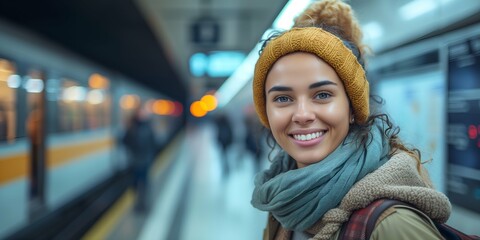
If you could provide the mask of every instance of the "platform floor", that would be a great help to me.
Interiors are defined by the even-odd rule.
[[[216,129],[214,125],[207,123],[200,125],[187,127],[157,158],[150,171],[150,184],[147,193],[147,206],[145,211],[139,212],[135,210],[136,204],[139,200],[139,196],[133,188],[126,191],[111,208],[83,238],[87,240],[93,239],[124,240],[222,240],[251,240],[262,239],[263,230],[266,224],[267,214],[252,207],[250,201],[253,188],[253,182],[256,171],[253,156],[244,149],[242,143],[235,143],[227,153],[230,170],[228,175],[224,174],[221,160],[225,160],[216,141]],[[454,205],[448,224],[466,233],[479,235],[480,215],[471,212]],[[260,169],[265,169],[270,164],[264,156]]]
[[[204,240],[227,239],[232,240],[261,239],[266,222],[267,214],[257,210],[251,206],[250,202],[255,172],[253,156],[246,153],[240,144],[233,145],[227,155],[229,162],[230,170],[227,176],[222,171],[221,159],[223,160],[220,150],[215,140],[215,129],[213,125],[205,124],[190,127],[173,142],[167,148],[157,160],[151,171],[147,207],[143,213],[135,211],[136,202],[138,198],[134,190],[127,191],[119,202],[111,221],[109,230],[102,229],[106,239],[173,240]],[[262,168],[268,167],[268,161],[264,162]],[[91,236],[85,238],[97,238]]]

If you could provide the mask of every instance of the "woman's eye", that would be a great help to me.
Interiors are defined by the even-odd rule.
[[[274,97],[274,102],[288,102],[290,99],[288,97],[284,96],[280,96],[275,98]]]
[[[320,99],[326,99],[332,96],[331,95],[331,94],[324,92],[320,92],[322,93],[318,93],[315,97],[315,98]]]

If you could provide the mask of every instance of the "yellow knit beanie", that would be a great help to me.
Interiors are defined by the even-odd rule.
[[[356,123],[365,123],[369,115],[369,84],[366,78],[364,69],[350,49],[346,47],[342,40],[330,33],[318,27],[306,27],[304,28],[293,28],[267,43],[260,56],[255,66],[253,84],[253,94],[255,109],[259,117],[261,122],[265,127],[269,128],[268,118],[266,112],[266,107],[265,82],[270,69],[278,59],[288,54],[296,52],[305,52],[315,54],[329,64],[336,72],[342,81],[352,106]]]

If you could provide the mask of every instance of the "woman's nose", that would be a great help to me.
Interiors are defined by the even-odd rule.
[[[315,119],[315,114],[313,108],[313,106],[309,103],[305,101],[297,101],[297,106],[294,113],[292,117],[292,121],[301,125],[304,125],[313,122]]]

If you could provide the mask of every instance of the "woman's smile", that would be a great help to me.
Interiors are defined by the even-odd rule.
[[[289,135],[292,139],[293,142],[301,147],[310,147],[314,146],[318,144],[322,141],[326,131],[312,131],[308,132],[307,130],[307,133],[297,133],[289,134]]]

